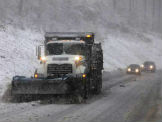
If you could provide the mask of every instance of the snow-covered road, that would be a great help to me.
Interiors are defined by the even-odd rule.
[[[161,71],[154,74],[148,73],[144,73],[140,76],[127,75],[123,73],[115,72],[108,73],[104,71],[103,80],[103,89],[102,94],[98,95],[99,96],[94,96],[87,100],[87,102],[82,104],[40,104],[40,102],[20,103],[16,104],[12,103],[0,103],[0,122],[141,122],[139,121],[146,122],[157,122],[162,119],[162,82]]]

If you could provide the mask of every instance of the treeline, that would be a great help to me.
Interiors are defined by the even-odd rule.
[[[116,25],[127,25],[141,29],[145,30],[149,30],[158,32],[162,32],[162,0],[76,0],[78,1],[70,0],[11,0],[0,0],[0,22],[9,23],[13,23],[17,26],[26,27],[38,27],[46,30],[50,30],[50,28],[55,28],[56,31],[67,30],[73,28],[73,30],[88,30],[88,29],[93,31],[97,29],[106,30],[106,28],[110,28],[117,27]]]

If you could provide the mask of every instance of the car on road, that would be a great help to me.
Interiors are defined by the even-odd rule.
[[[152,61],[148,61],[144,62],[141,66],[141,71],[148,72],[156,72],[156,66],[154,62]]]
[[[128,66],[127,69],[127,74],[134,74],[141,75],[141,70],[140,65],[136,64],[132,64]]]

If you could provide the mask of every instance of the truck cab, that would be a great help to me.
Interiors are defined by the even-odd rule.
[[[38,77],[40,76],[41,77],[53,78],[68,74],[78,75],[86,73],[86,53],[86,49],[87,49],[84,41],[66,40],[60,40],[58,41],[49,41],[46,45],[45,51],[45,55],[41,57],[40,58],[40,67],[37,71]]]
[[[87,44],[87,40],[91,39],[92,41],[93,39],[93,33],[81,34],[77,36],[73,34],[75,34],[76,33],[71,34],[71,36],[66,37],[66,35],[62,34],[59,37],[59,33],[53,33],[53,36],[50,38],[49,39],[50,35],[48,32],[46,35],[45,45],[44,46],[40,46],[36,49],[38,49],[38,58],[40,61],[40,66],[37,70],[36,68],[35,76],[39,78],[39,77],[42,78],[42,77],[47,78],[52,78],[61,77],[65,75],[70,74],[74,76],[78,76],[85,75],[88,71],[88,64],[90,60],[89,58],[91,47],[92,44]]]

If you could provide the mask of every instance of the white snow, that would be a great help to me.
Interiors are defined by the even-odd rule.
[[[132,31],[130,32],[125,33],[121,32],[116,32],[110,33],[104,41],[103,43],[104,57],[104,64],[105,70],[113,70],[119,68],[125,68],[130,64],[134,63],[141,64],[145,61],[155,61],[158,69],[162,68],[162,63],[161,65],[162,57],[162,46],[161,48],[162,43],[162,39],[158,34],[152,33],[147,33],[136,31]]]
[[[35,53],[35,49],[36,45],[43,43],[43,33],[38,32],[29,30],[23,30],[16,28],[11,27],[13,26],[3,26],[3,29],[1,26],[0,33],[0,87],[0,94],[1,92],[2,94],[5,89],[7,84],[11,82],[12,77],[15,75],[22,75],[27,76],[29,77],[33,75],[34,71],[38,64]],[[157,67],[161,68],[162,66],[161,62],[162,58],[162,53],[161,55],[162,50],[161,46],[162,44],[162,40],[160,36],[156,34],[152,33],[146,33],[130,30],[132,31],[127,32],[117,31],[111,31],[107,36],[107,38],[102,41],[103,48],[104,52],[104,68],[109,71],[114,70],[120,68],[124,68],[128,65],[132,63],[137,63],[141,64],[142,63],[146,60],[151,60],[156,62],[157,63]]]
[[[35,49],[36,45],[39,45],[43,39],[41,34],[36,32],[32,32],[29,30],[22,30],[14,28],[11,26],[3,26],[3,29],[1,26],[0,30],[0,93],[2,93],[1,91],[4,90],[5,87],[4,86],[9,83],[14,75],[22,75],[29,76],[33,75],[34,70],[37,64]]]

